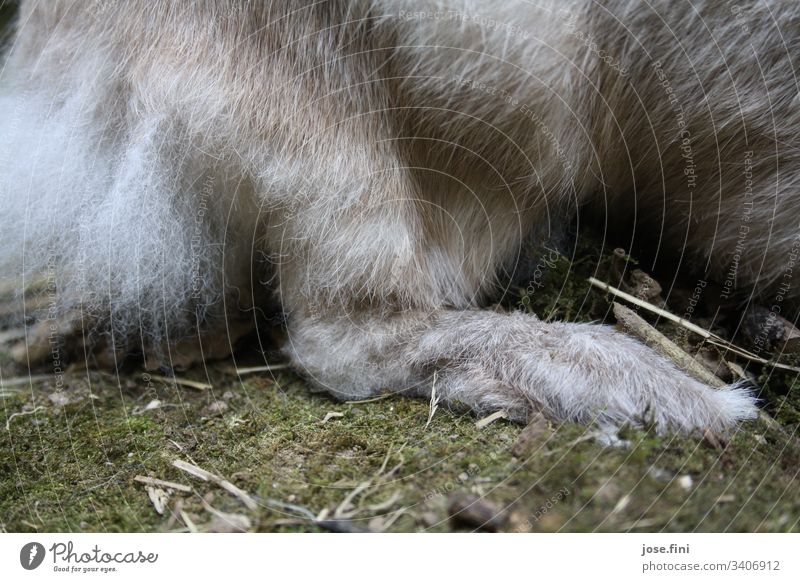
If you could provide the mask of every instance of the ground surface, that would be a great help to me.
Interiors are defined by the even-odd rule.
[[[339,530],[438,531],[490,529],[509,531],[798,531],[800,448],[797,437],[800,404],[794,376],[750,366],[762,386],[763,405],[778,424],[749,423],[728,435],[658,436],[646,429],[623,428],[618,435],[600,434],[595,427],[553,426],[542,418],[527,429],[501,420],[478,429],[475,416],[438,409],[429,423],[429,403],[395,396],[362,403],[341,403],[311,391],[287,370],[236,375],[231,360],[179,374],[211,385],[206,391],[164,382],[135,369],[124,374],[78,371],[67,374],[62,387],[52,375],[27,381],[27,372],[11,362],[8,343],[0,346],[0,370],[4,382],[0,402],[0,527],[7,531],[143,531],[202,530],[296,531]],[[546,284],[524,301],[541,316],[573,320],[608,320],[609,298],[585,282],[608,258],[588,255],[577,263],[561,257],[547,265]],[[230,482],[245,493],[233,493],[211,480],[203,480],[172,464],[177,460],[187,462]],[[136,477],[148,477],[179,483],[185,492],[158,485],[149,491]],[[675,328],[659,324],[658,328],[675,337]]]

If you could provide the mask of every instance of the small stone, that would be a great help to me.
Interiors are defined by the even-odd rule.
[[[674,475],[668,471],[662,468],[654,466],[650,466],[647,471],[650,476],[657,481],[666,482],[670,481]]]
[[[206,409],[208,414],[213,415],[220,415],[224,413],[228,410],[228,404],[222,400],[218,400],[210,404]]]
[[[507,516],[497,509],[495,505],[484,498],[462,493],[453,493],[448,496],[448,515],[452,523],[458,527],[488,531],[497,531],[503,527],[507,520]]]
[[[423,524],[427,527],[431,527],[441,522],[437,515],[433,512],[424,512],[421,517]]]
[[[516,457],[527,457],[541,450],[546,442],[550,437],[552,432],[546,419],[541,413],[535,413],[532,417],[530,422],[520,433],[516,441],[511,448],[512,454]]]
[[[526,533],[530,532],[533,524],[530,519],[526,517],[524,513],[520,511],[513,511],[509,517],[508,522],[508,531],[516,533]]]
[[[630,273],[631,284],[633,288],[631,294],[639,298],[647,301],[651,301],[657,298],[661,294],[662,289],[659,283],[648,274],[640,269],[635,269]]]
[[[464,482],[465,482],[469,480],[469,475],[465,472],[463,472],[458,475],[458,477],[459,481]]]
[[[64,393],[59,391],[60,392],[55,392],[49,395],[48,398],[54,405],[59,406],[64,406],[69,403],[69,399]]]
[[[622,492],[619,486],[615,482],[608,480],[599,487],[595,493],[594,497],[598,500],[605,503],[610,503],[620,498]]]
[[[693,478],[689,475],[683,475],[677,479],[677,482],[680,487],[687,491],[693,486]]]

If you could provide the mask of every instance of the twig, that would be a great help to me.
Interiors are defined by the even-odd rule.
[[[240,500],[248,509],[255,510],[258,506],[255,500],[247,493],[221,477],[180,459],[176,459],[172,463],[173,466],[205,481],[210,481],[229,492]]]
[[[168,377],[157,375],[150,375],[151,379],[168,384],[174,384],[202,391],[208,390],[213,387],[209,384],[192,380],[175,377]]]
[[[800,367],[796,367],[771,361],[760,357],[740,347],[709,331],[671,313],[616,288],[591,276],[588,281],[594,286],[675,323],[702,337],[712,344],[730,351],[741,357],[761,364],[788,371],[800,373]]]
[[[179,513],[182,520],[186,525],[188,529],[191,533],[198,533],[198,530],[196,526],[185,511],[181,509]]]
[[[287,369],[289,368],[289,364],[276,364],[272,365],[250,367],[235,368],[235,372],[239,375],[243,375],[261,372],[268,372]]]
[[[724,382],[705,368],[679,347],[630,309],[614,301],[613,306],[614,314],[618,321],[624,328],[640,338],[648,345],[654,348],[697,379],[707,384],[718,388],[725,386]],[[783,432],[783,426],[764,411],[759,409],[758,413],[759,419],[769,427]],[[726,364],[743,379],[747,379],[741,367],[731,363]]]
[[[617,302],[613,302],[612,307],[614,315],[621,326],[627,331],[641,339],[645,343],[672,361],[680,368],[705,384],[717,387],[725,386],[724,382],[705,368],[677,345],[665,336],[633,311]]]
[[[146,485],[167,488],[188,493],[192,492],[192,488],[182,484],[145,476],[138,475],[134,477],[134,481]]]
[[[593,277],[589,277],[589,282],[593,285],[609,293],[650,311],[678,324],[695,333],[707,339],[714,338],[724,341],[721,337],[717,336],[711,332],[671,313],[614,287]]]

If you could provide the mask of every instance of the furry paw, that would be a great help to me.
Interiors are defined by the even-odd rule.
[[[439,390],[448,400],[464,402],[480,412],[505,408],[513,419],[524,421],[532,411],[540,410],[557,420],[605,424],[655,424],[658,430],[689,431],[696,428],[719,430],[756,417],[755,397],[741,385],[715,389],[693,379],[668,360],[632,338],[605,326],[587,324],[543,323],[522,314],[491,314],[491,318],[479,317],[472,313],[461,313],[460,334],[429,333],[425,341],[447,345],[445,356],[448,363],[439,374]]]

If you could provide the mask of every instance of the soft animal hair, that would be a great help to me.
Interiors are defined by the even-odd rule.
[[[738,387],[714,392],[636,342],[602,326],[546,324],[533,317],[478,310],[520,271],[525,246],[557,236],[574,212],[657,241],[659,251],[688,257],[701,275],[723,281],[732,269],[737,290],[772,295],[784,284],[797,239],[797,125],[800,120],[793,60],[800,42],[798,5],[790,0],[766,0],[747,5],[745,23],[719,2],[489,2],[485,0],[335,0],[298,5],[287,0],[247,3],[236,0],[91,2],[23,1],[0,79],[0,205],[0,273],[21,283],[43,275],[58,288],[49,316],[72,317],[77,311],[120,342],[144,335],[155,344],[221,325],[233,297],[255,297],[268,279],[289,319],[286,352],[306,378],[340,397],[367,397],[383,387],[427,396],[434,376],[446,403],[464,402],[479,412],[505,406],[517,420],[540,408],[561,419],[621,422],[651,410],[660,427],[728,426],[754,413],[752,396]],[[745,164],[752,177],[749,191],[742,186]]]

